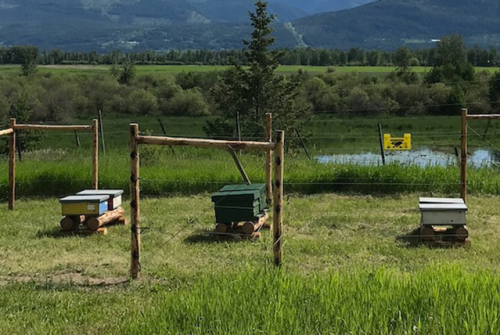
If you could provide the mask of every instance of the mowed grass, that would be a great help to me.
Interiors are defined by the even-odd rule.
[[[339,73],[355,73],[378,74],[387,74],[392,72],[397,68],[392,66],[314,66],[292,65],[282,65],[277,70],[278,73],[295,73],[300,70],[306,71],[310,73],[325,73],[332,70]],[[176,74],[182,72],[199,72],[222,71],[228,69],[228,66],[216,65],[136,65],[137,74]],[[50,72],[55,74],[60,73],[85,74],[96,74],[109,72],[110,66],[102,65],[40,65],[37,70],[42,73]],[[11,75],[20,72],[20,67],[16,65],[0,65],[0,74]],[[500,67],[476,67],[476,71],[489,71],[493,73],[499,71]],[[418,66],[411,68],[418,73],[424,73],[429,71],[432,67],[425,67]]]
[[[201,194],[196,196],[146,199],[142,202],[143,227],[141,256],[142,278],[139,282],[128,282],[130,232],[128,227],[111,227],[108,236],[62,237],[58,235],[59,207],[57,199],[20,201],[15,212],[8,212],[5,204],[0,205],[1,228],[0,237],[0,333],[11,334],[123,333],[132,334],[156,333],[161,334],[243,334],[254,333],[277,334],[341,333],[396,334],[495,334],[499,332],[500,284],[498,277],[500,249],[495,237],[500,233],[498,205],[499,197],[470,197],[468,220],[473,243],[469,248],[434,249],[419,245],[413,233],[419,222],[417,206],[419,194],[386,197],[325,195],[305,196],[292,195],[287,198],[285,210],[284,265],[280,272],[272,266],[271,235],[267,230],[259,241],[234,242],[216,241],[200,233],[213,228],[213,212],[209,196]]]

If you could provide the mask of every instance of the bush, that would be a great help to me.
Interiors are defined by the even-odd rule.
[[[209,107],[207,103],[206,103],[200,90],[195,88],[196,89],[190,89],[177,93],[171,100],[169,104],[169,114],[173,115],[194,116],[203,116],[210,115],[209,111]]]
[[[129,96],[127,105],[129,109],[129,112],[135,115],[150,115],[158,113],[158,103],[156,97],[151,93],[143,89],[134,90]]]

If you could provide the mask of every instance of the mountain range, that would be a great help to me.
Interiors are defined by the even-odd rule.
[[[104,51],[116,49],[133,50],[203,49],[220,49],[241,48],[241,39],[249,37],[251,30],[247,12],[253,8],[253,0],[0,0],[0,45],[33,44],[43,49],[84,50]],[[269,0],[269,11],[278,16],[274,24],[278,47],[317,47],[346,49],[351,47],[387,49],[393,49],[403,45],[422,47],[428,46],[444,35],[461,32],[469,44],[500,46],[500,27],[497,23],[500,17],[500,2],[496,0]]]

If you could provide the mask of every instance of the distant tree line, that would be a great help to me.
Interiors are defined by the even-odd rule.
[[[273,55],[268,57],[265,66],[257,64],[242,68],[235,68],[224,71],[198,72],[182,72],[175,75],[167,74],[137,75],[129,63],[111,67],[110,73],[82,74],[41,72],[22,76],[12,73],[0,74],[0,120],[7,122],[9,117],[16,117],[35,122],[41,121],[64,122],[76,117],[94,117],[99,109],[106,114],[165,116],[218,116],[223,118],[225,135],[234,136],[234,124],[230,112],[245,110],[244,100],[235,99],[234,90],[243,90],[246,100],[277,100],[289,103],[291,107],[283,108],[282,118],[295,115],[286,113],[293,108],[300,113],[300,118],[306,118],[318,113],[329,113],[343,117],[358,116],[381,116],[460,115],[461,107],[468,107],[476,114],[498,112],[500,105],[500,72],[478,71],[468,59],[469,53],[459,35],[442,38],[434,54],[435,65],[425,73],[415,73],[411,66],[413,53],[404,47],[394,54],[395,70],[389,74],[377,75],[357,73],[343,73],[327,67],[323,73],[315,74],[300,70],[293,74],[284,76],[272,74],[277,64]],[[262,90],[250,91],[246,83],[250,80],[275,81],[276,87],[272,90],[266,86]],[[261,110],[247,108],[249,115],[260,115]],[[280,93],[283,99],[274,99]],[[271,105],[270,110],[281,108]]]
[[[135,53],[125,53],[119,50],[103,54],[94,51],[86,52],[66,52],[59,49],[43,51],[38,54],[37,63],[43,65],[85,64],[92,65],[105,64],[109,65],[126,62],[132,62],[138,65],[230,65],[232,60],[241,63],[246,62],[245,53],[241,50],[222,50],[218,51],[204,50],[172,50],[165,52],[146,51]],[[277,50],[283,51],[279,61],[281,65],[324,66],[396,66],[396,58],[401,49],[394,51],[366,50],[358,48],[353,48],[346,50],[335,50],[312,48],[300,48]],[[467,61],[475,66],[487,67],[500,66],[500,54],[496,48],[484,49],[477,46],[467,49]],[[410,66],[434,66],[436,62],[436,48],[410,50],[406,48],[401,48],[409,51]],[[14,46],[10,48],[0,48],[0,64],[21,64],[21,55],[28,49],[33,50],[34,47],[26,46]]]

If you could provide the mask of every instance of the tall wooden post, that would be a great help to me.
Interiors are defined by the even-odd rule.
[[[16,125],[16,118],[12,118],[10,121],[10,128],[14,130],[10,135],[9,148],[9,202],[8,206],[9,210],[14,210],[15,204],[15,167],[16,145],[16,133],[15,129]]]
[[[461,196],[465,203],[467,199],[467,148],[468,150],[467,135],[468,137],[467,120],[468,111],[465,107],[462,111],[462,124],[461,147]]]
[[[267,150],[266,153],[266,201],[269,208],[272,204],[272,197],[273,193],[272,182],[272,160],[273,150]],[[266,130],[266,141],[272,142],[272,114],[267,112],[266,117],[267,121]]]
[[[93,139],[92,160],[92,188],[97,190],[98,188],[98,141],[98,132],[99,134],[98,125],[98,120],[94,118],[92,128]]]
[[[283,209],[284,185],[283,181],[284,171],[284,131],[278,131],[276,138],[275,158],[274,179],[274,188],[273,192],[274,196],[273,203],[274,208],[273,219],[273,244],[274,262],[276,266],[280,267],[282,263],[283,228],[282,230],[283,222]]]
[[[140,166],[140,162],[137,138],[139,133],[138,124],[130,124],[130,131],[130,195],[131,219],[131,266],[130,270],[132,279],[136,279],[139,277],[140,269],[140,190],[139,186]]]

